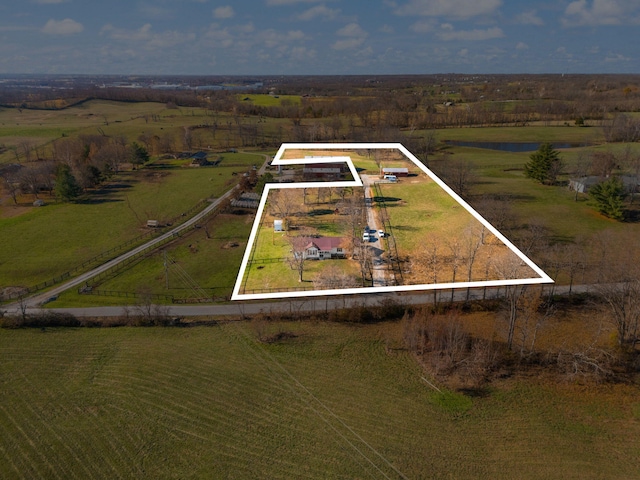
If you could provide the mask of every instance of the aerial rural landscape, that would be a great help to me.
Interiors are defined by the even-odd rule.
[[[447,471],[449,457],[487,455],[485,440],[460,444],[460,432],[491,428],[492,460],[467,460],[456,476],[499,476],[503,462],[520,465],[503,439],[518,435],[521,449],[536,452],[537,463],[527,465],[530,479],[546,475],[550,464],[583,462],[585,472],[597,467],[600,476],[623,478],[637,469],[636,462],[614,471],[604,459],[615,451],[634,450],[640,405],[637,401],[638,278],[635,273],[638,231],[635,191],[619,195],[622,218],[601,208],[594,195],[568,188],[570,182],[588,178],[637,178],[637,121],[631,112],[635,93],[626,93],[632,78],[611,75],[606,91],[589,93],[609,101],[613,112],[598,117],[581,102],[564,102],[558,112],[544,110],[559,99],[502,101],[500,115],[491,112],[494,100],[469,101],[463,92],[488,91],[489,78],[443,77],[382,77],[373,89],[369,78],[332,80],[361,95],[299,94],[300,84],[264,83],[264,94],[223,89],[201,97],[190,92],[99,88],[83,99],[53,89],[38,97],[26,86],[31,103],[2,102],[2,281],[3,419],[7,476],[99,476],[103,473],[152,477],[173,475],[189,455],[210,455],[193,476],[239,471],[241,476],[268,476],[304,464],[318,475],[358,476],[361,460],[343,448],[372,448],[364,454],[379,468],[394,466],[410,477],[423,475],[423,457],[435,445],[423,432],[444,428],[443,441],[455,450],[439,452],[432,471]],[[228,305],[265,186],[294,186],[305,169],[270,165],[283,142],[374,142],[383,136],[402,144],[557,282],[553,285],[443,290],[423,296],[351,297],[331,303],[262,305],[256,314],[247,303],[219,315],[214,308]],[[436,184],[394,150],[310,149],[287,152],[284,159],[349,157],[358,172],[371,172],[378,190],[369,200],[377,222],[373,241],[362,242],[363,228],[375,226],[358,208],[352,216],[357,187],[270,190],[255,247],[265,249],[261,265],[257,256],[246,289],[293,292],[300,287],[290,240],[349,237],[342,258],[306,261],[302,277],[310,289],[374,286],[349,248],[388,250],[392,238],[398,261],[386,264],[386,283],[449,283],[456,267],[459,281],[482,280],[496,255],[481,253],[492,245],[491,234],[468,226],[473,217],[445,193],[428,193]],[[491,77],[502,89],[555,88],[566,80],[555,76]],[[392,120],[398,111],[376,101],[391,87],[417,103],[403,124]],[[552,178],[528,174],[547,141],[561,165]],[[158,238],[159,242],[58,294],[49,291]],[[116,316],[92,317],[63,307],[112,306]],[[209,305],[211,313],[193,316],[172,310],[184,304]],[[589,92],[597,77],[575,76],[573,86]],[[404,178],[379,178],[383,168],[412,170]],[[331,172],[306,171],[313,181],[337,181]],[[177,233],[161,238],[202,212],[207,214]],[[346,182],[354,181],[348,167],[336,174]],[[85,439],[96,434],[106,442],[97,447]],[[271,196],[285,193],[296,196],[285,203]],[[276,218],[284,219],[283,232],[274,232]],[[132,421],[136,432],[118,427]],[[376,433],[380,415],[387,425]],[[342,112],[326,111],[343,102]],[[140,409],[157,411],[151,419]]]
[[[82,6],[72,0],[38,0],[0,7],[0,328],[0,479],[178,478],[636,479],[640,471],[640,62],[632,46],[640,12],[637,2],[571,0],[554,6],[533,2],[411,0],[386,2],[367,9],[339,1],[247,0],[247,8],[196,1],[113,2],[112,6]]]

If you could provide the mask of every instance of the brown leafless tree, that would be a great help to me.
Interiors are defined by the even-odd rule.
[[[303,282],[303,276],[307,259],[305,253],[306,247],[309,243],[306,237],[289,237],[288,240],[290,246],[290,250],[286,258],[286,260],[292,270],[296,270],[298,277],[298,282]]]

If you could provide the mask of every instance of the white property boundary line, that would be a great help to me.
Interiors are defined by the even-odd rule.
[[[353,294],[427,290],[478,287],[491,287],[517,285],[554,283],[551,278],[439,178],[424,165],[400,143],[288,143],[281,145],[273,160],[271,165],[299,165],[319,163],[346,163],[354,179],[350,181],[288,183],[278,184],[266,184],[254,222],[232,295],[230,300],[251,300]],[[525,263],[540,276],[529,278],[431,284],[388,286],[301,291],[290,291],[255,294],[241,294],[240,290],[261,221],[270,189],[295,189],[315,187],[333,187],[364,186],[350,157],[324,157],[297,159],[281,159],[286,149],[336,150],[395,149],[400,151],[430,178],[434,181],[502,242]]]

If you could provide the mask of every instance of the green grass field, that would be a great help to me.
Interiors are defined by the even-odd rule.
[[[178,240],[148,257],[96,285],[97,290],[112,292],[127,292],[131,294],[141,294],[168,295],[178,298],[200,298],[200,294],[192,288],[192,281],[217,301],[230,296],[235,282],[250,230],[252,217],[248,215],[236,215],[222,214],[210,219],[207,223],[208,239],[204,228],[189,231]],[[136,297],[127,297],[95,295],[81,295],[75,290],[70,290],[61,294],[56,301],[48,305],[52,307],[74,307],[90,305],[109,305],[138,304],[142,301]],[[169,288],[166,287],[166,278],[164,264],[164,254],[165,250],[169,261]],[[191,280],[185,279],[185,272]],[[159,299],[157,303],[166,303]]]
[[[451,238],[455,235],[460,235],[468,225],[478,223],[472,216],[437,184],[433,181],[414,183],[409,179],[402,179],[396,184],[380,184],[381,191],[387,200],[387,206],[398,248],[402,254],[409,254],[420,248],[426,236],[431,234],[444,238]]]
[[[249,323],[233,323],[210,327],[14,330],[0,330],[0,377],[3,383],[0,392],[0,478],[150,478],[324,478],[525,479],[554,478],[579,479],[633,479],[640,470],[640,427],[638,386],[613,385],[605,387],[572,385],[548,386],[534,380],[510,382],[477,398],[451,392],[439,393],[422,380],[423,374],[411,356],[401,349],[385,350],[385,338],[399,338],[398,324],[365,326],[299,322],[268,325],[270,332],[287,331],[296,337],[271,345],[258,343]]]
[[[292,105],[299,105],[301,102],[301,97],[298,95],[282,95],[254,94],[243,94],[238,96],[239,100],[249,101],[258,106],[278,106],[282,105],[283,101],[287,101]]]
[[[86,201],[70,204],[49,204],[43,207],[32,208],[27,212],[15,217],[0,219],[0,237],[3,247],[0,251],[0,284],[29,286],[54,277],[98,254],[148,231],[144,227],[148,219],[167,221],[176,217],[207,198],[219,196],[227,190],[237,181],[234,172],[243,172],[242,167],[225,167],[224,163],[219,167],[200,169],[196,168],[154,169],[120,173],[112,182],[112,188],[104,189],[102,193],[92,193],[86,197]],[[254,156],[238,154],[228,154],[229,163],[245,162],[249,165],[256,160]]]

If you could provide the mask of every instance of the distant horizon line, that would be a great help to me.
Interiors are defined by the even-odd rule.
[[[221,77],[266,78],[301,77],[368,77],[372,76],[381,77],[418,77],[451,75],[458,76],[512,76],[516,75],[525,76],[591,76],[596,75],[603,76],[638,76],[640,72],[635,73],[627,72],[623,73],[619,72],[573,72],[569,73],[545,72],[532,73],[528,72],[494,73],[450,72],[426,73],[328,73],[318,74],[312,73],[308,74],[300,73],[276,74],[269,73],[263,74],[220,73],[214,74],[210,73],[194,74],[154,73],[48,73],[44,72],[32,73],[15,73],[0,73],[0,77],[13,77],[38,76],[61,77],[69,76],[76,77],[176,77],[180,78],[201,77]]]

